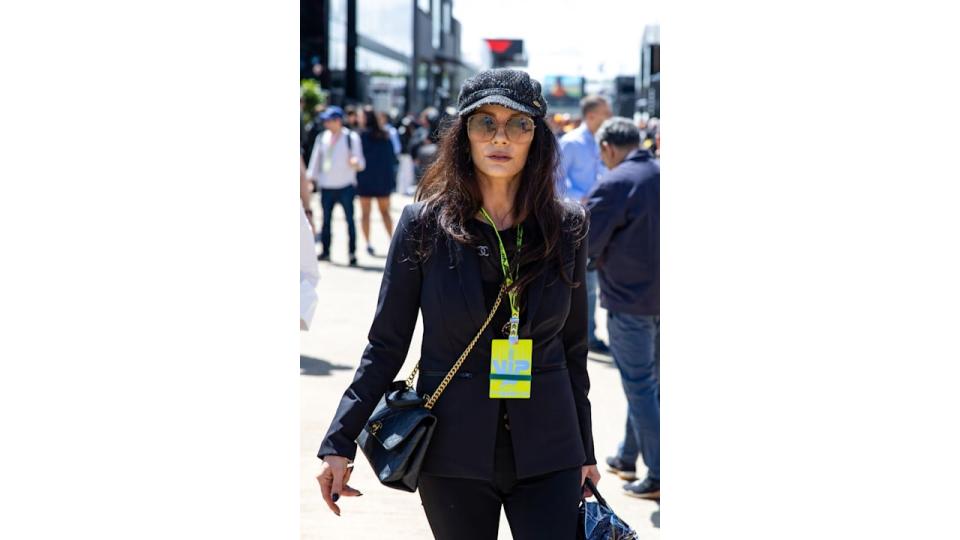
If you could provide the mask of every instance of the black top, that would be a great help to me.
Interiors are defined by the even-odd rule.
[[[501,264],[498,240],[491,223],[475,219],[467,225],[468,230],[474,235],[482,239],[476,249],[481,263],[480,268],[485,305],[488,310],[493,306],[498,292],[504,281],[503,269]],[[498,337],[507,338],[509,334],[509,321],[511,314],[509,299],[505,292],[491,325]],[[499,232],[500,238],[504,244],[511,270],[516,268],[518,254],[516,245],[517,227],[511,227]],[[532,225],[525,224],[524,239],[521,249],[529,249]],[[525,305],[526,296],[522,290],[519,298],[521,322],[526,314]],[[526,265],[515,277],[522,277],[522,272],[532,270]]]
[[[357,191],[359,196],[381,197],[390,195],[395,188],[396,168],[397,159],[395,155],[391,141],[388,137],[380,139],[376,138],[369,131],[365,130],[359,134],[366,165],[364,170],[357,172]]]

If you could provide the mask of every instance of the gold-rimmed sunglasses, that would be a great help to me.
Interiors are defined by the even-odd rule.
[[[509,141],[517,143],[529,142],[533,138],[535,127],[533,119],[525,116],[512,116],[503,124],[499,124],[493,116],[485,113],[479,113],[470,117],[467,121],[467,131],[470,139],[477,142],[488,142],[495,137],[499,129],[503,126],[505,135]]]

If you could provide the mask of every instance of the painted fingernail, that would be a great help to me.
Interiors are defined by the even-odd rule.
[[[362,492],[358,492],[357,496],[363,496],[363,493]]]
[[[337,502],[339,500],[340,496],[340,495],[335,493],[335,494],[332,495],[332,498],[333,502]]]

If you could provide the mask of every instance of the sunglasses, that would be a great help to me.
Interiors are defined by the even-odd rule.
[[[492,115],[480,113],[470,117],[467,122],[468,137],[472,140],[478,142],[488,142],[494,138],[501,126]],[[533,119],[523,116],[513,116],[503,124],[505,135],[510,142],[523,143],[531,141],[534,135],[535,125]]]

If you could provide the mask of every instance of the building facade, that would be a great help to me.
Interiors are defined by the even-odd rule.
[[[638,91],[638,97],[637,102],[638,110],[652,117],[660,117],[660,61],[659,57],[660,47],[660,25],[649,25],[645,27],[641,47],[641,59],[639,75],[636,87]]]
[[[301,47],[300,56],[301,78],[315,78],[329,94],[330,103],[341,105],[370,102],[378,109],[400,113],[417,112],[428,106],[444,107],[450,104],[460,83],[472,70],[461,61],[460,48],[461,25],[452,15],[452,0],[301,0]]]

